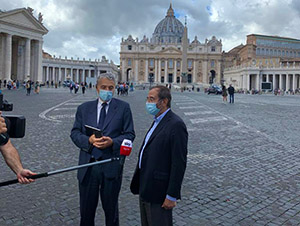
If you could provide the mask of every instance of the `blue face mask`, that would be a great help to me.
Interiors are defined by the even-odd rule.
[[[105,102],[107,102],[111,100],[113,95],[113,92],[111,91],[104,90],[100,90],[99,95],[100,99]]]
[[[156,103],[152,103],[146,102],[146,110],[149,114],[153,115],[157,115],[159,112],[161,110],[157,108]]]

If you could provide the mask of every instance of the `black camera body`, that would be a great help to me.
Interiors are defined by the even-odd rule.
[[[8,116],[4,116],[7,129],[7,134],[8,134],[10,138],[23,138],[25,135],[25,130],[26,120],[24,116],[12,115]],[[12,111],[13,109],[13,104],[8,102],[7,100],[3,100],[3,95],[4,94],[0,93],[0,111]],[[6,133],[4,134],[0,134],[6,136],[7,136]],[[1,140],[0,142],[1,145]]]

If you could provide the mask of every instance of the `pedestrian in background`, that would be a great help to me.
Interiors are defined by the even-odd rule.
[[[39,94],[40,88],[40,87],[38,80],[35,84],[35,93],[38,94]]]
[[[85,94],[85,90],[86,88],[83,82],[82,84],[82,94],[84,95]]]
[[[222,90],[223,102],[226,102],[227,104],[227,96],[228,96],[226,87],[224,84],[222,87]]]
[[[31,92],[31,82],[30,81],[31,80],[27,81],[26,86],[26,91],[27,91],[26,95],[29,96]]]
[[[234,103],[234,94],[235,90],[233,86],[232,87],[231,83],[228,89],[228,92],[230,96],[230,103]]]

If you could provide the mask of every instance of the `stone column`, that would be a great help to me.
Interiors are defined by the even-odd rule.
[[[177,61],[178,60],[174,59],[174,78],[173,83],[176,83],[177,81]]]
[[[161,59],[159,59],[158,64],[158,81],[156,82],[160,83],[161,81]]]
[[[203,83],[205,84],[208,84],[208,60],[203,60],[203,65],[204,63],[202,70],[203,74],[202,72],[203,79]]]
[[[122,61],[122,73],[121,78],[122,76],[122,81],[125,81],[126,80],[125,71],[125,63],[126,65],[125,60],[124,58]]]
[[[145,81],[143,82],[148,82],[148,60],[146,57],[145,64]]]
[[[266,74],[266,82],[269,82],[269,74]]]
[[[289,74],[287,72],[286,77],[286,90],[287,92],[290,88]]]
[[[154,74],[155,72],[154,77],[154,82],[157,82],[158,78],[157,80],[158,74],[158,61],[159,60],[155,59],[155,64],[154,65],[155,67]]]
[[[27,38],[26,37],[25,48],[25,66],[24,79],[28,78],[26,77],[30,75],[30,64],[31,52],[30,54],[31,46],[31,39]]]
[[[82,75],[82,81],[84,84],[85,80],[85,68],[83,68]]]
[[[72,69],[71,67],[70,72],[71,81],[75,82],[73,76],[73,67]]]
[[[138,82],[138,71],[139,73],[138,65],[138,60],[135,60],[135,74],[134,72],[135,77],[134,81],[137,82]]]
[[[46,69],[46,81],[49,81],[49,66],[47,66]]]
[[[12,58],[12,36],[11,34],[7,34],[6,37],[6,42],[5,59],[5,70],[4,79],[7,80],[7,81],[11,79],[11,74]]]
[[[260,84],[259,83],[260,78],[259,80],[260,75],[258,74],[256,74],[256,90],[260,90],[259,87]]]
[[[67,74],[67,68],[64,68],[64,80],[66,80]]]
[[[279,89],[280,89],[284,88],[282,86],[282,74],[279,74]]]
[[[196,62],[197,62],[195,58],[194,60],[193,71],[193,75],[192,82],[195,83],[196,81]]]
[[[91,75],[91,70],[89,69],[88,76],[90,79]]]
[[[62,81],[62,79],[61,70],[62,70],[60,66],[58,69],[59,76],[58,80],[61,81]]]
[[[79,80],[79,69],[76,69],[76,81],[78,84]]]
[[[296,85],[296,77],[294,73],[293,75],[293,90],[295,93]]]
[[[272,86],[273,90],[276,89],[276,75],[274,72],[273,77]]]
[[[164,81],[166,83],[168,83],[168,59],[165,59],[165,73],[164,78],[165,76]]]
[[[36,68],[37,66],[36,70],[37,72],[35,80],[41,82],[42,82],[42,49],[43,41],[38,41],[37,46],[37,52],[36,63],[37,61]]]

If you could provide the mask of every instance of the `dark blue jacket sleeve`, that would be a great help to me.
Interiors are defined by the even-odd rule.
[[[82,119],[83,117],[82,106],[79,106],[76,113],[75,120],[73,127],[71,131],[71,135],[70,136],[75,145],[84,151],[88,151],[89,147],[89,137],[82,132],[83,125],[81,124],[83,123]]]
[[[133,142],[135,138],[135,134],[133,120],[131,110],[129,104],[126,104],[123,116],[123,126],[122,131],[120,136],[113,138],[113,152],[115,153],[119,153],[121,144],[124,139],[128,139],[132,141]]]

